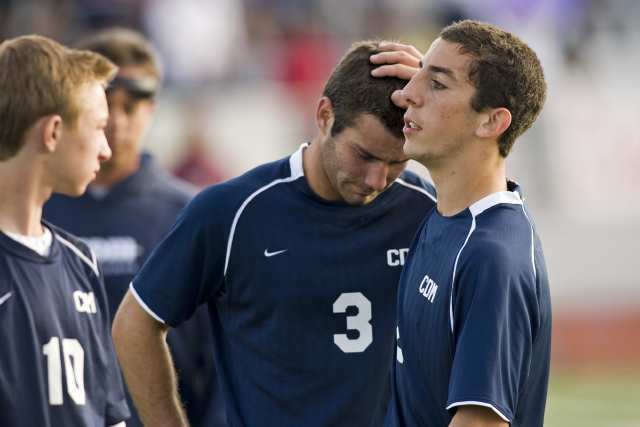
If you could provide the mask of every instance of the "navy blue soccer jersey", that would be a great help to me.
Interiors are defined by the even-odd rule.
[[[304,146],[291,157],[261,166],[235,179],[209,188],[196,197],[183,214],[168,237],[159,245],[132,284],[133,293],[144,308],[158,320],[173,326],[180,324],[201,304],[208,304],[215,337],[216,357],[230,426],[378,426],[382,424],[389,397],[389,381],[394,345],[397,286],[402,266],[413,237],[424,215],[434,204],[433,188],[414,175],[406,172],[369,205],[357,207],[322,200],[311,191],[301,166]]]
[[[0,425],[17,427],[48,426],[111,426],[128,419],[129,413],[112,343],[107,302],[95,257],[85,245],[70,235],[48,224],[53,236],[50,256],[43,257],[0,232],[0,352]]]
[[[398,342],[393,372],[393,395],[386,426],[448,426],[458,406],[477,405],[489,408],[514,427],[542,426],[548,382],[551,332],[551,308],[547,273],[540,243],[519,194],[519,189],[510,183],[510,191],[489,195],[455,216],[444,217],[434,208],[427,217],[413,245],[401,281],[398,297]]]
[[[91,247],[98,259],[103,275],[112,319],[129,286],[133,277],[152,250],[170,230],[180,212],[196,193],[195,188],[170,176],[156,164],[152,156],[144,154],[138,171],[112,188],[106,195],[97,195],[89,191],[79,198],[55,195],[45,204],[44,215],[47,220],[75,234]],[[224,416],[214,368],[212,363],[213,349],[210,324],[207,312],[204,308],[195,313],[191,319],[169,333],[167,338],[178,374],[179,386],[191,425],[212,427],[224,425]],[[132,411],[132,416],[127,425],[133,427],[142,425],[136,412]]]

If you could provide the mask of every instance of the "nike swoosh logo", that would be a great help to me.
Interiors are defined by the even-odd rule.
[[[1,297],[0,298],[0,305],[1,305],[7,301],[12,295],[12,292],[9,292],[7,293]]]
[[[287,252],[287,249],[271,252],[268,251],[268,249],[265,249],[264,254],[265,257],[270,257],[274,256]]]

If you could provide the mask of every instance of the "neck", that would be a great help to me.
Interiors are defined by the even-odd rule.
[[[101,165],[101,168],[92,184],[98,186],[106,188],[110,188],[124,180],[138,171],[140,167],[140,156],[135,156],[125,161],[115,162],[113,159]]]
[[[42,165],[35,161],[27,163],[20,157],[15,157],[0,163],[0,230],[28,236],[37,236],[43,234],[43,228],[41,222],[43,205],[49,198],[53,189],[45,182]],[[30,171],[27,175],[24,171]]]
[[[319,134],[313,140],[310,146],[303,151],[303,167],[305,176],[312,191],[317,195],[323,199],[330,201],[338,200],[340,196],[336,192],[326,174],[323,163],[321,148],[322,142]]]
[[[490,194],[506,190],[506,171],[504,158],[492,150],[488,153],[480,153],[467,150],[466,156],[462,156],[454,161],[450,162],[445,162],[441,165],[428,166],[432,178],[437,189],[437,209],[444,216],[452,216],[466,209],[474,203]]]

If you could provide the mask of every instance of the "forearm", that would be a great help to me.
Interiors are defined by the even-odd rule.
[[[448,427],[509,427],[509,423],[503,420],[494,412],[490,409],[485,407],[469,405],[467,406],[462,406],[457,410],[455,415],[451,421]]]
[[[120,364],[130,393],[144,425],[159,426],[187,426],[188,422],[178,396],[176,382],[176,377],[166,339],[167,328],[149,317],[138,305],[132,295],[128,292],[116,316],[113,328],[113,339]]]

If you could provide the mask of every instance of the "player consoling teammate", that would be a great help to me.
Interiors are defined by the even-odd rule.
[[[542,426],[548,384],[551,330],[551,309],[548,279],[542,248],[518,185],[507,180],[505,160],[516,139],[532,125],[542,108],[547,92],[542,68],[534,51],[517,37],[494,26],[473,21],[463,21],[444,28],[421,60],[420,67],[400,94],[399,101],[407,108],[404,153],[428,167],[438,191],[437,208],[431,211],[422,225],[412,246],[398,292],[398,340],[393,375],[393,395],[386,426]],[[414,63],[407,54],[403,60],[405,66]]]
[[[395,344],[397,283],[407,250],[426,212],[435,205],[432,187],[404,169],[408,158],[403,152],[403,111],[391,102],[390,95],[406,83],[398,78],[373,79],[369,56],[380,51],[377,43],[358,43],[346,54],[330,76],[316,110],[317,133],[310,144],[304,144],[289,157],[260,166],[239,177],[205,190],[190,203],[167,238],[158,246],[134,281],[114,320],[114,340],[129,388],[143,420],[149,425],[185,425],[175,386],[170,356],[163,338],[168,328],[182,324],[200,305],[208,305],[215,338],[216,360],[230,426],[381,426],[389,402],[389,377]]]
[[[118,70],[110,61],[98,54],[67,48],[47,38],[36,36],[25,36],[3,42],[0,46],[0,243],[0,406],[0,426],[96,426],[123,425],[129,413],[111,340],[108,309],[100,271],[93,253],[86,245],[67,233],[41,220],[42,206],[53,192],[79,196],[100,169],[100,162],[109,158],[111,153],[104,134],[108,113],[104,87]]]

